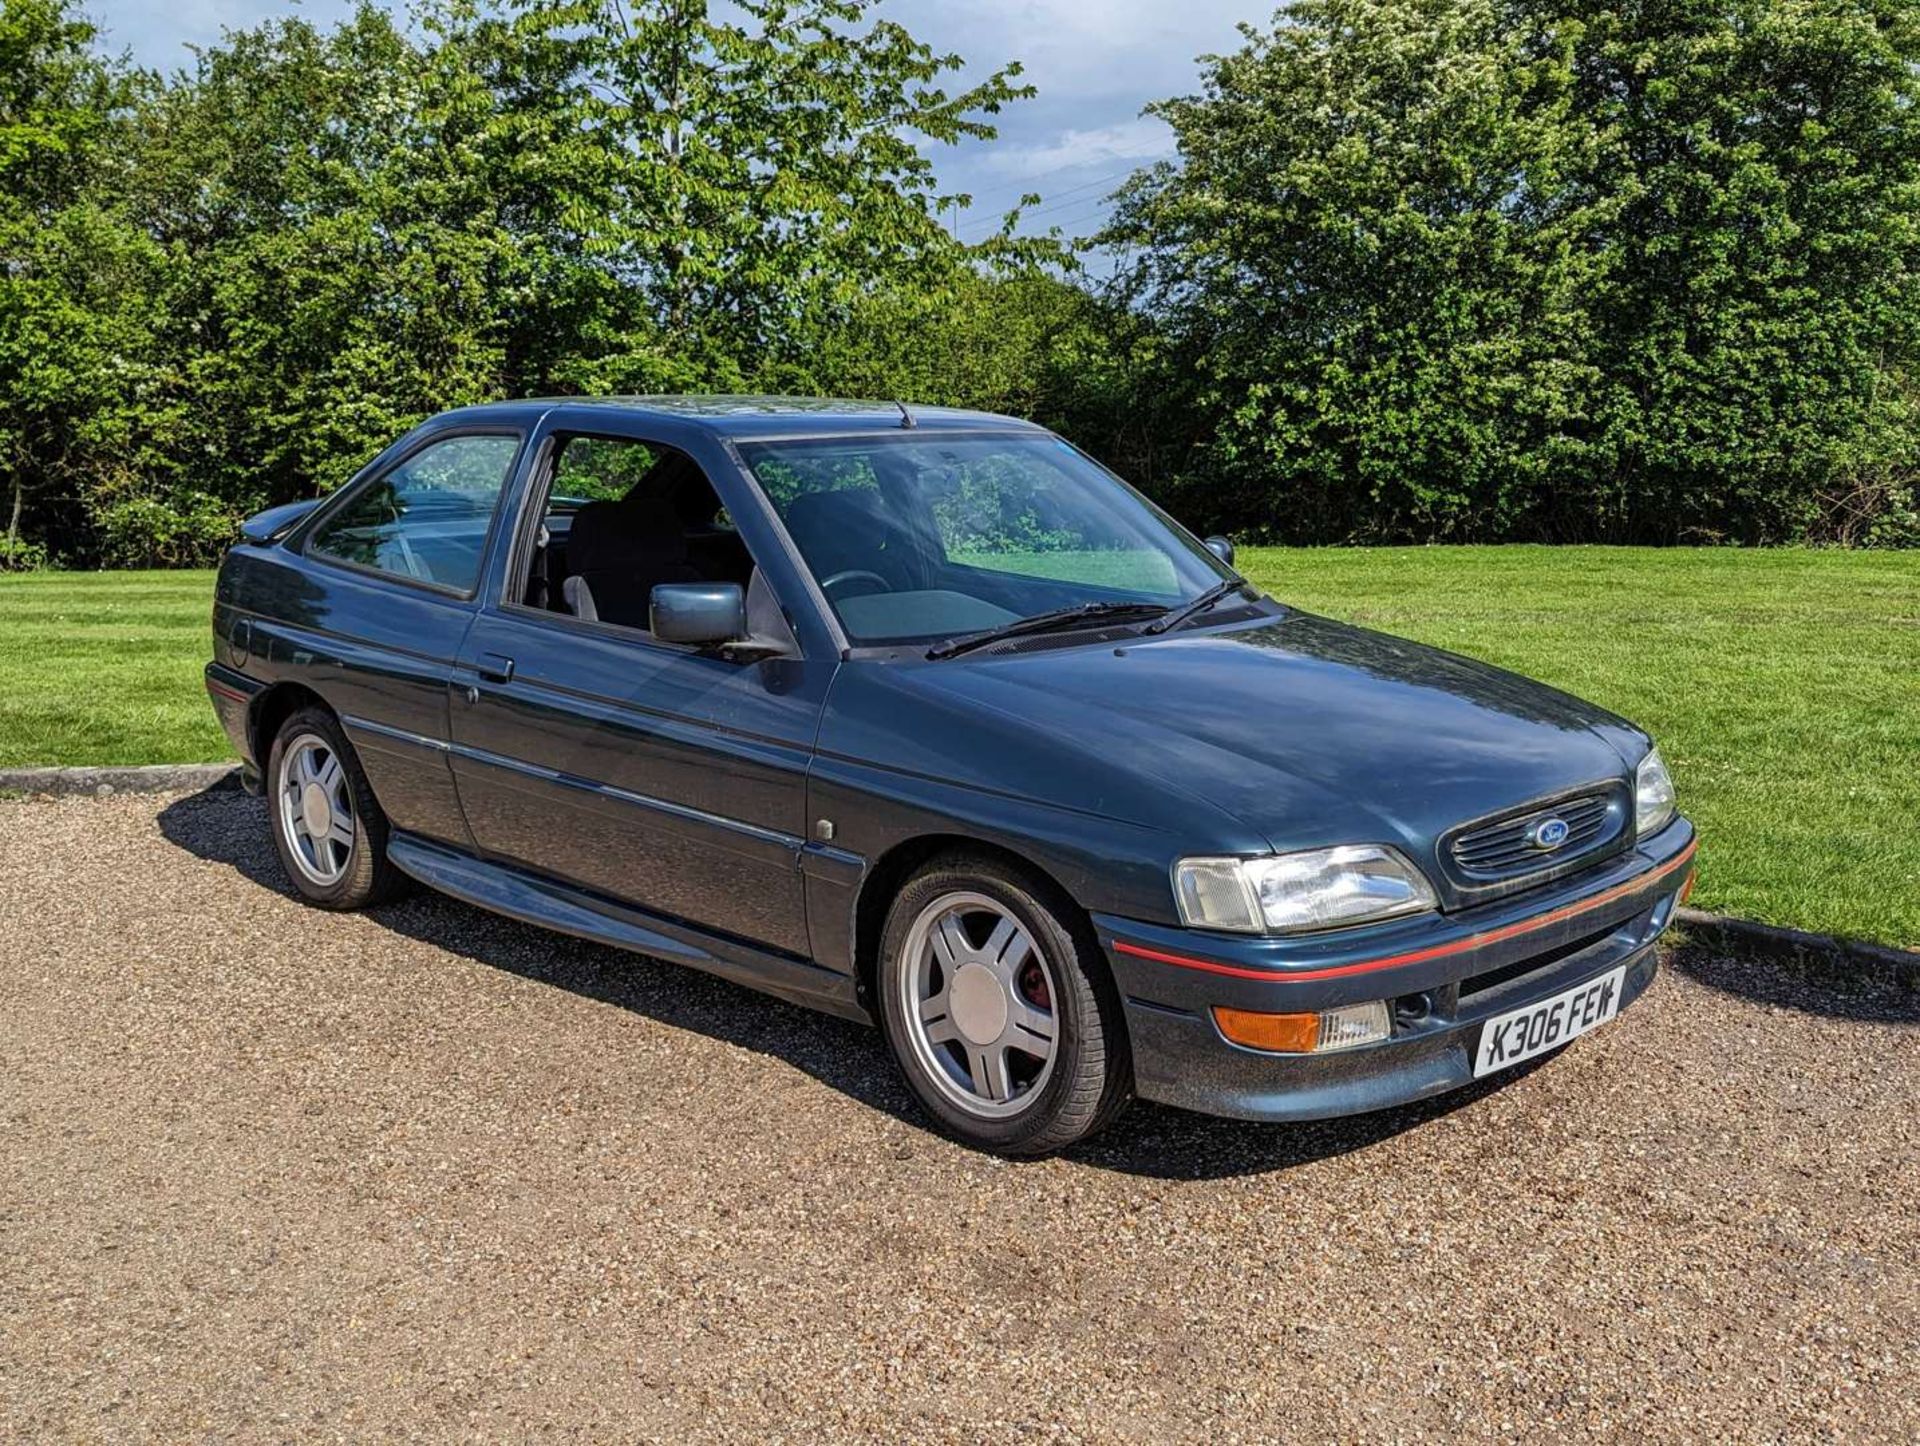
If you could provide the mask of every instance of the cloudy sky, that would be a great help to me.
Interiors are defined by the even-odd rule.
[[[1148,101],[1197,89],[1197,55],[1235,48],[1237,20],[1267,21],[1272,0],[886,0],[877,13],[896,19],[936,49],[960,53],[981,74],[1009,60],[1020,59],[1039,96],[1003,114],[997,142],[947,150],[937,158],[945,187],[973,194],[977,206],[959,220],[960,234],[972,240],[995,229],[1000,212],[1025,189],[1037,190],[1048,199],[1029,214],[1032,230],[1058,225],[1070,236],[1097,226],[1107,192],[1133,168],[1170,151],[1167,128],[1139,113]],[[223,28],[246,26],[271,15],[297,13],[324,24],[348,12],[346,0],[93,0],[83,8],[105,29],[107,47],[130,50],[139,63],[164,70],[187,62],[186,44],[216,42]]]

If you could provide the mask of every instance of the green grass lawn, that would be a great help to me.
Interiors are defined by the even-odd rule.
[[[1652,730],[1675,773],[1683,806],[1703,831],[1700,906],[1768,922],[1920,946],[1920,554],[1510,547],[1349,550],[1244,549],[1244,571],[1278,599],[1486,659],[1603,703]],[[207,573],[0,576],[0,765],[195,761],[224,757],[225,745],[202,692],[211,578]]]
[[[1697,906],[1761,921],[1920,946],[1920,554],[1775,551],[1504,547],[1358,550],[1248,551],[1242,566],[1270,594],[1300,606],[1488,660],[1603,704],[1652,732],[1674,774],[1682,806],[1703,837]]]
[[[198,762],[226,758],[230,751],[203,689],[202,670],[211,653],[211,571],[0,574],[0,767]]]

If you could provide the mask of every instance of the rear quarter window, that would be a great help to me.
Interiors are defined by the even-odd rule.
[[[306,546],[310,553],[465,593],[474,591],[497,503],[521,440],[515,435],[489,434],[451,437],[428,445],[358,492],[316,530]]]

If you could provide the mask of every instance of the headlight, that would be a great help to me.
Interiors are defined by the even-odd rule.
[[[1674,817],[1676,805],[1675,792],[1671,778],[1658,751],[1655,747],[1641,761],[1636,774],[1636,837],[1645,838],[1665,827]]]
[[[1176,898],[1183,922],[1190,927],[1249,932],[1298,932],[1368,922],[1436,908],[1434,893],[1421,872],[1396,850],[1386,846],[1352,845],[1251,859],[1230,857],[1182,859],[1173,869]]]

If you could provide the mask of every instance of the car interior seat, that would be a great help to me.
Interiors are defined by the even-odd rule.
[[[686,544],[688,562],[698,570],[702,580],[748,583],[753,564],[745,544],[731,526],[720,523],[721,501],[703,469],[688,455],[670,450],[662,456],[634,488],[642,494],[662,498],[675,512]]]
[[[649,608],[652,587],[662,583],[701,581],[701,574],[690,564],[678,515],[661,497],[631,494],[617,501],[594,501],[580,508],[572,520],[567,548],[568,575],[561,589],[569,610],[579,616],[646,630],[650,625]]]
[[[886,514],[880,494],[870,487],[807,493],[793,500],[785,519],[788,530],[806,558],[810,569],[822,583],[842,572],[871,572],[884,579],[892,590],[907,590],[924,586],[925,559],[905,528]]]

